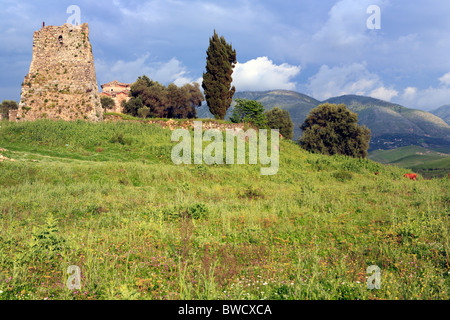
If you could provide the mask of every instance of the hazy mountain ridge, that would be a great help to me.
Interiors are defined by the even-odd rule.
[[[344,103],[351,110],[358,113],[360,125],[365,125],[370,128],[372,132],[372,136],[379,136],[387,134],[410,134],[414,135],[438,138],[442,138],[446,140],[450,140],[450,126],[442,119],[428,112],[414,109],[410,109],[400,105],[369,97],[352,95],[347,95],[328,99],[323,102],[336,103]]]
[[[351,95],[345,95],[331,98],[321,102],[309,96],[294,91],[284,90],[272,90],[268,91],[251,91],[235,92],[234,99],[247,99],[259,101],[269,110],[277,106],[290,112],[291,118],[294,124],[294,141],[302,135],[299,127],[311,110],[320,104],[328,102],[338,104],[343,103],[351,110],[358,114],[359,124],[365,125],[371,130],[372,136],[371,149],[390,149],[412,144],[426,147],[428,145],[448,147],[450,143],[450,127],[444,120],[433,114],[425,111],[407,108],[401,105],[365,96]],[[198,118],[213,118],[205,103],[198,111]],[[234,100],[232,106],[228,111],[226,118],[231,114],[235,101]]]
[[[444,105],[435,110],[431,111],[432,114],[439,117],[445,121],[449,126],[450,124],[450,105]]]

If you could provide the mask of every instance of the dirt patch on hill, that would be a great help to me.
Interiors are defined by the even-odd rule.
[[[14,159],[10,159],[5,156],[4,156],[0,153],[0,162],[6,161],[10,161],[14,162],[15,161]],[[7,151],[7,150],[0,147],[0,152],[3,152]]]

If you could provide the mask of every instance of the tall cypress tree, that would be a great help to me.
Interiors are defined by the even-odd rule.
[[[205,96],[210,112],[214,115],[216,119],[224,119],[227,111],[231,104],[233,96],[235,92],[235,86],[231,87],[233,70],[234,66],[237,62],[236,57],[236,52],[229,43],[228,44],[223,36],[219,37],[214,29],[214,34],[210,41],[209,47],[207,51],[207,56],[206,73],[203,73],[203,81],[202,86],[204,90]]]

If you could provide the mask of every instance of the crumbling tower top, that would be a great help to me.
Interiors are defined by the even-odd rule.
[[[68,24],[61,26],[44,26],[33,34],[33,55],[29,71],[22,86],[22,93],[19,107],[18,118],[24,120],[34,120],[44,118],[69,120],[82,119],[97,121],[103,119],[103,110],[101,106],[91,45],[89,41],[89,25],[85,23],[79,26]]]

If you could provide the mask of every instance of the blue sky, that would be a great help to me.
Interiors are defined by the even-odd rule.
[[[236,48],[238,61],[233,76],[237,91],[254,90],[288,89],[307,94],[319,100],[344,94],[357,94],[366,95],[424,110],[431,110],[450,102],[450,0],[418,1],[394,0],[293,0],[289,1],[257,0],[236,1],[168,0],[130,1],[117,0],[97,1],[30,1],[0,0],[0,99],[20,100],[20,86],[31,62],[33,32],[40,29],[44,20],[47,25],[63,25],[69,17],[66,9],[71,5],[77,5],[81,11],[81,22],[89,24],[97,77],[99,85],[116,79],[123,82],[134,82],[138,76],[145,74],[151,78],[165,84],[173,82],[179,85],[200,80],[205,69],[207,48],[214,29]],[[371,14],[366,11],[371,4],[380,7],[381,29],[368,29],[367,22]]]

